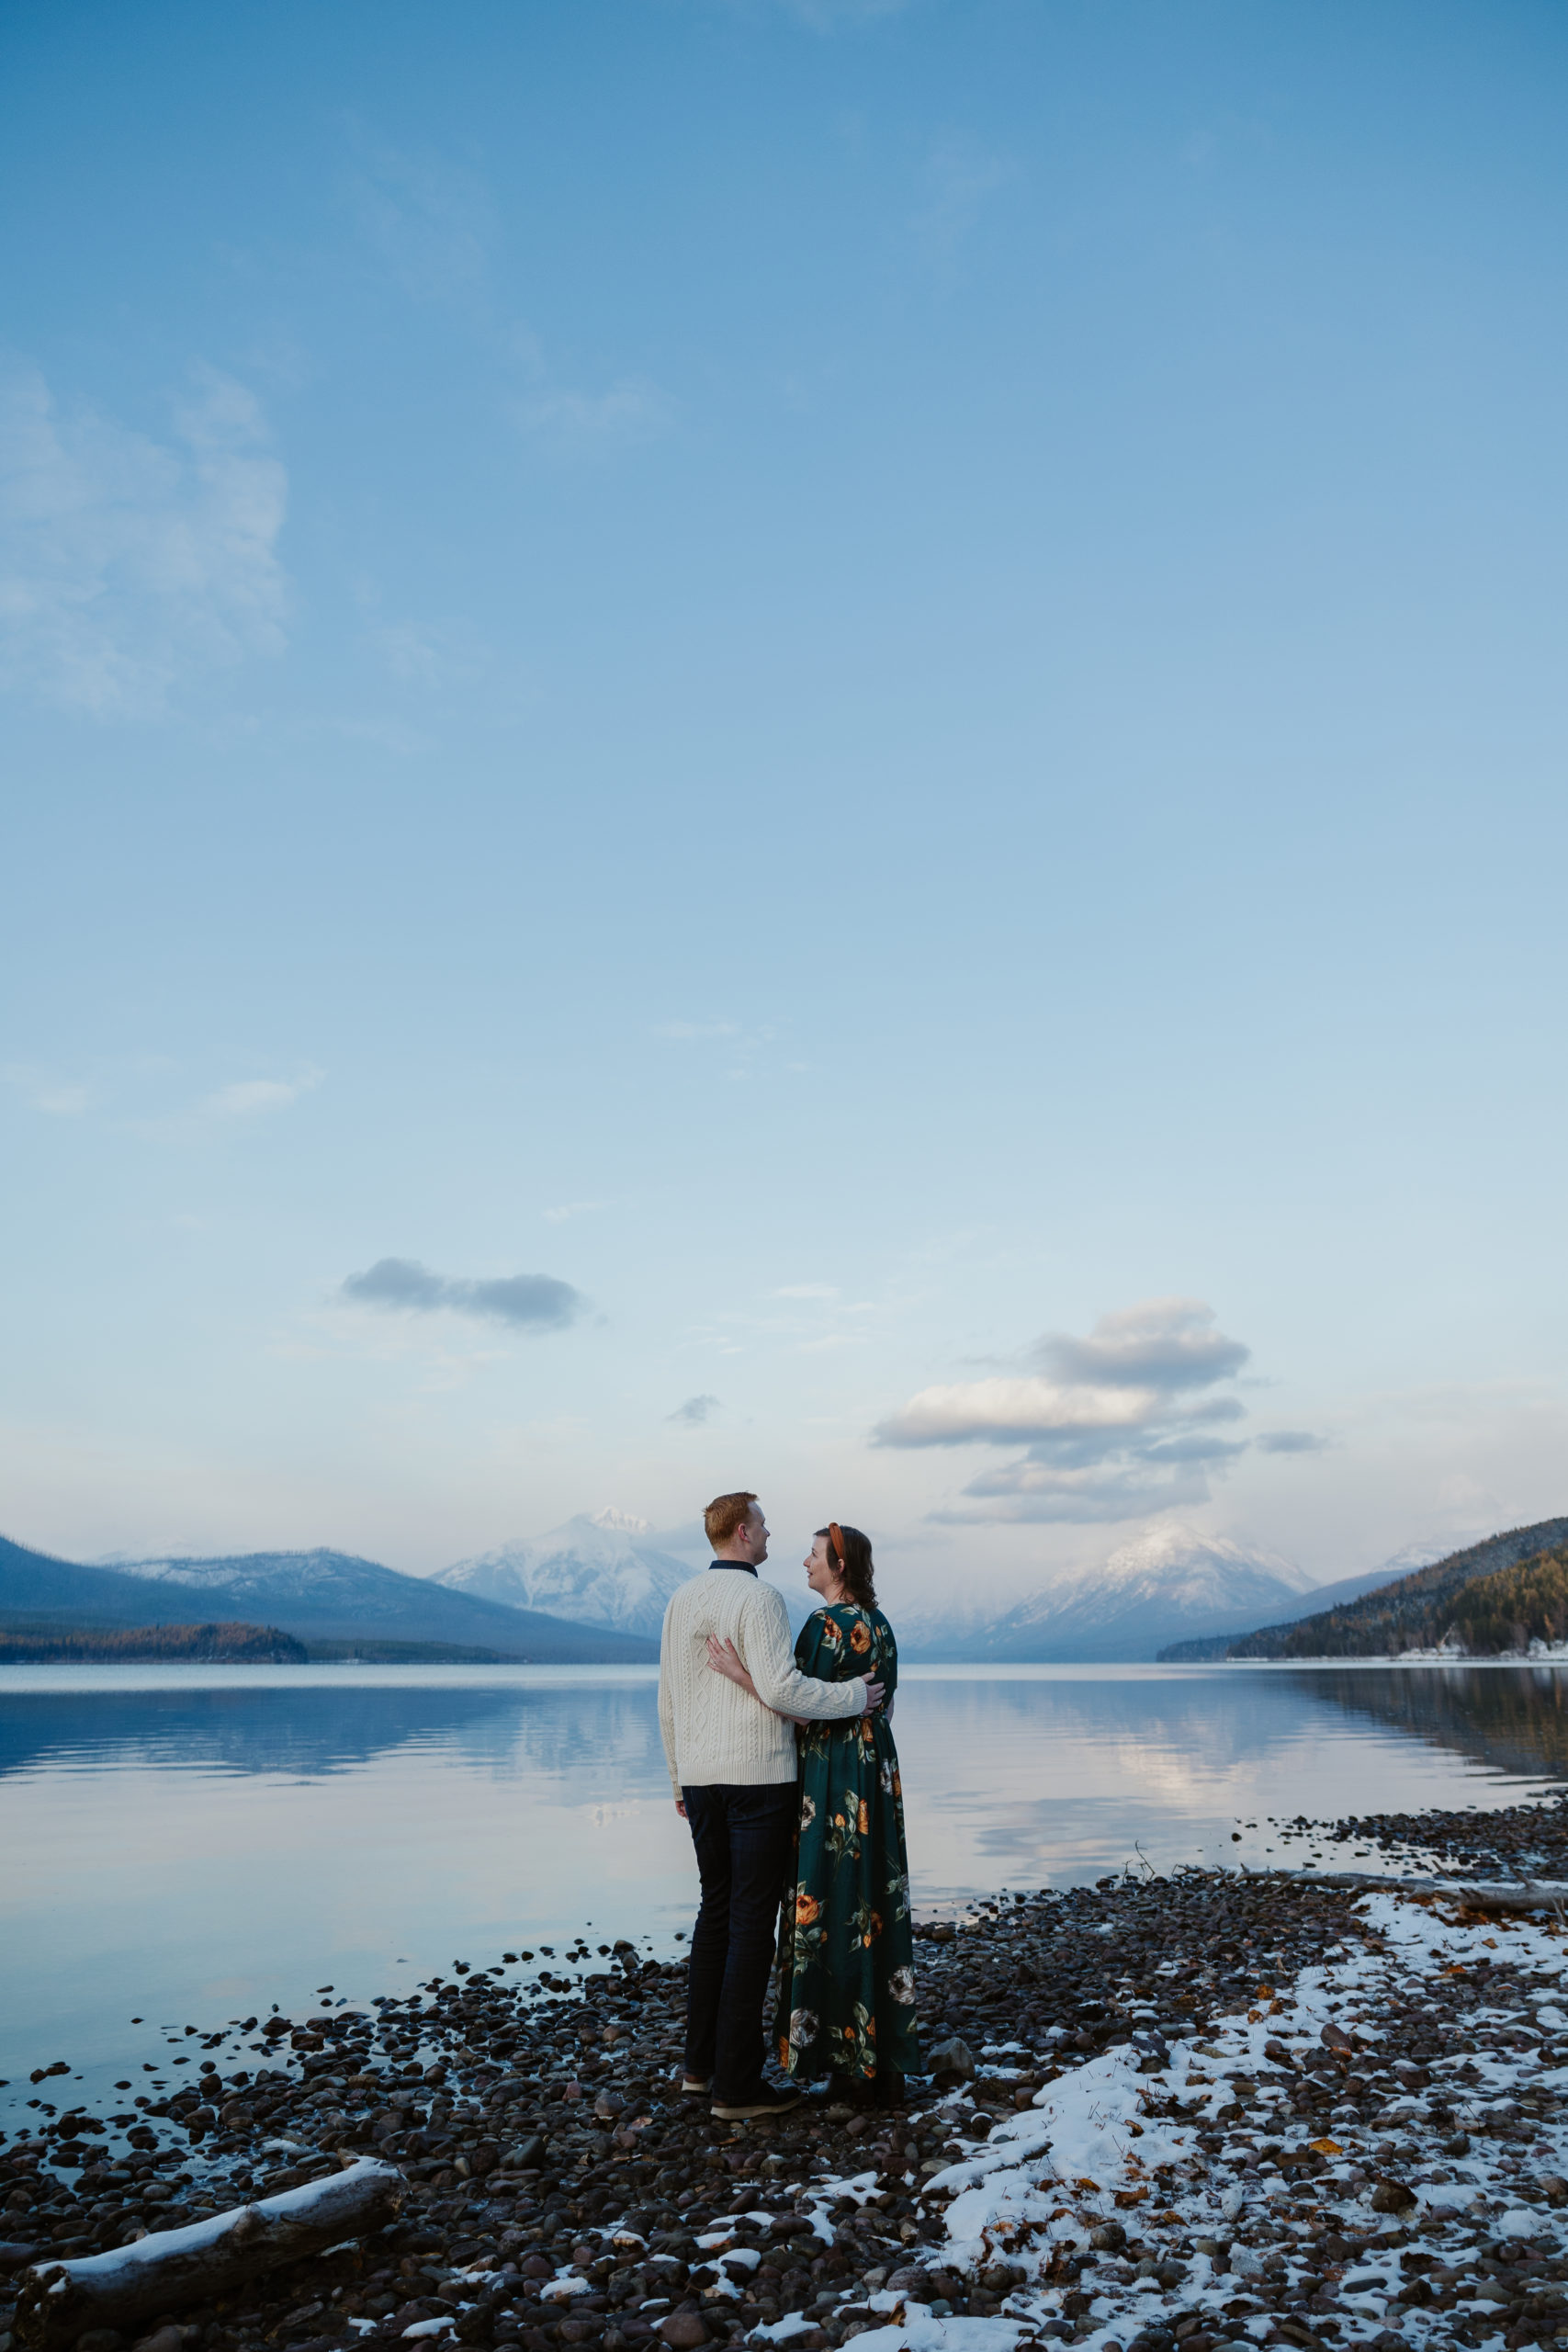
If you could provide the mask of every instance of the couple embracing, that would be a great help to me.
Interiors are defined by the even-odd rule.
[[[804,1566],[819,1606],[792,1648],[783,1595],[758,1576],[770,1537],[754,1493],[719,1496],[704,1514],[714,1561],[671,1599],[662,1625],[659,1716],[678,1811],[690,1826],[703,1889],[691,1950],[683,2090],[711,2099],[714,2115],[728,2121],[783,2113],[800,2101],[802,2082],[819,2077],[858,2104],[897,2104],[905,2074],[919,2071],[909,1890],[898,1764],[889,1720],[897,1671],[893,1631],[875,1602],[871,1544],[860,1531],[833,1522],[818,1532]],[[763,2013],[782,1901],[779,1983],[773,2041],[786,2086],[765,2080]]]

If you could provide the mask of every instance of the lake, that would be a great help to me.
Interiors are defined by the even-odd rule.
[[[298,2015],[324,1993],[356,2003],[506,1951],[627,1936],[667,1956],[692,1921],[696,1871],[663,1771],[652,1668],[0,1668],[0,2121],[19,2121],[30,2069],[63,2058],[89,2102],[106,2097],[113,2078],[167,2063],[168,2039],[279,2006]],[[1568,1673],[1549,1668],[908,1668],[897,1709],[916,1903],[928,1911],[1013,1887],[1076,1883],[1132,1864],[1300,1862],[1301,1848],[1276,1848],[1269,1818],[1511,1803],[1568,1780]]]

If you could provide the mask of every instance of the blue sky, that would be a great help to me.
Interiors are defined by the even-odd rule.
[[[1177,1518],[1345,1575],[1413,1540],[1563,1510],[1562,1016],[1568,23],[1555,6],[800,5],[86,6],[66,0],[5,23],[0,702],[6,729],[0,1525],[62,1552],[334,1544],[420,1569],[608,1504],[672,1525],[721,1487],[759,1487],[787,1544],[831,1513],[867,1526],[913,1582],[1043,1579]]]

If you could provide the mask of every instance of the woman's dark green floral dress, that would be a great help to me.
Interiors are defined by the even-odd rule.
[[[780,1994],[775,2032],[781,2065],[796,2076],[818,2076],[833,2070],[862,2077],[919,2072],[907,1854],[898,1758],[886,1709],[869,1719],[810,1724],[797,1731],[800,1806],[795,1891],[785,1899],[780,1945]],[[897,1684],[897,1645],[883,1612],[847,1602],[815,1611],[798,1636],[795,1658],[803,1674],[837,1682],[861,1676],[884,1683],[890,1702]]]

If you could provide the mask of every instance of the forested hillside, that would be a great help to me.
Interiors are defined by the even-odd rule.
[[[1490,1655],[1527,1647],[1530,1638],[1564,1638],[1548,1628],[1562,1622],[1563,1560],[1568,1558],[1568,1519],[1559,1518],[1496,1534],[1346,1605],[1293,1622],[1269,1627],[1230,1642],[1224,1654],[1232,1659],[1390,1656],[1413,1648],[1436,1647],[1452,1634],[1473,1655]]]
[[[78,1629],[33,1633],[0,1627],[0,1664],[96,1662],[184,1661],[206,1663],[305,1663],[308,1656],[303,1645],[279,1629],[243,1623],[209,1623],[197,1624]]]

